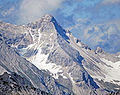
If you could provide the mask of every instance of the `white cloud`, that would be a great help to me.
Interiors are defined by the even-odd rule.
[[[2,16],[6,16],[9,15],[15,10],[13,6],[12,8],[11,8],[7,10],[2,11],[1,14]]]
[[[23,0],[23,1],[20,7],[19,14],[19,18],[18,23],[22,23],[26,22],[24,23],[28,22],[26,23],[33,21],[37,20],[37,19],[46,14],[52,12],[52,11],[57,9],[59,6],[60,8],[60,6],[63,1],[64,0]]]
[[[106,4],[119,3],[120,1],[120,0],[103,0],[102,3],[102,4]]]

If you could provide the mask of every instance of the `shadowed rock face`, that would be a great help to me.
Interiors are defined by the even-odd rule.
[[[73,36],[70,32],[71,31],[66,31],[59,25],[55,19],[55,18],[50,15],[46,15],[37,21],[24,26],[15,26],[10,24],[2,23],[1,22],[0,29],[1,42],[0,51],[0,69],[2,70],[1,74],[2,73],[6,71],[11,72],[15,72],[26,78],[31,82],[34,87],[39,88],[44,91],[49,92],[54,95],[73,95],[72,91],[73,92],[77,95],[105,95],[106,93],[106,88],[101,84],[104,84],[94,80],[100,77],[103,81],[109,71],[105,70],[113,67],[108,64],[101,58],[103,58],[110,61],[115,62],[119,61],[120,59],[114,55],[106,54],[108,53],[103,52],[101,48],[97,48],[97,50],[95,51],[91,50],[88,46],[84,44],[78,39]]]
[[[0,75],[0,95],[51,95],[51,94],[44,91],[42,91],[38,89],[37,89],[34,87],[33,86],[26,78],[22,77],[19,75],[18,75],[15,73],[8,74],[7,72],[3,72],[5,73],[2,75]]]

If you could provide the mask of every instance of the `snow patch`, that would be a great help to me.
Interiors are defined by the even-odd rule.
[[[69,79],[65,76],[64,76],[63,72],[62,74],[58,74],[61,76],[65,79]]]
[[[12,43],[11,47],[17,48],[17,45],[13,45]]]
[[[38,43],[40,41],[41,35],[40,30],[42,29],[38,29],[39,36]]]
[[[31,28],[28,30],[33,40],[34,42],[35,40],[35,38],[31,31],[33,30]]]
[[[120,54],[118,57],[120,58]]]
[[[67,74],[69,75],[69,77],[73,84],[76,82],[74,81],[72,75],[71,77],[71,73]]]
[[[51,32],[50,37],[55,34],[53,32],[52,34]]]
[[[68,37],[71,36],[70,33],[66,33],[66,34]]]
[[[93,78],[97,78],[98,79],[101,80],[101,79],[107,82],[111,82],[120,85],[120,61],[114,63],[114,62],[112,62],[105,59],[105,58],[101,58],[101,61],[103,61],[106,65],[102,65],[100,66],[102,70],[104,70],[106,72],[105,77],[101,77],[101,76],[92,76]],[[99,64],[100,65],[100,64]],[[108,65],[108,66],[107,66]]]
[[[47,72],[47,70],[51,72],[53,77],[57,79],[59,76],[57,73],[60,72],[62,72],[61,68],[63,67],[57,65],[53,63],[47,63],[47,59],[49,55],[50,54],[44,55],[46,54],[41,54],[41,50],[42,51],[40,47],[36,56],[35,55],[31,62],[37,67],[41,70],[46,70]]]
[[[41,53],[42,51],[41,47],[39,47],[43,44],[42,43],[37,47],[38,53],[36,55],[31,57],[26,60],[28,60],[35,65],[38,69],[42,70],[46,70],[47,72],[47,70],[52,73],[50,74],[56,79],[58,79],[59,75],[58,73],[62,73],[64,71],[60,70],[63,68],[61,66],[57,65],[54,63],[47,63],[47,61],[49,54],[46,55]],[[51,48],[53,48],[52,46]],[[65,76],[64,77],[65,79]]]

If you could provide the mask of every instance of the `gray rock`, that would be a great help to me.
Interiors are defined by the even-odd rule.
[[[51,95],[51,94],[44,91],[42,91],[38,89],[35,88],[26,78],[19,76],[21,75],[16,75],[18,74],[11,72],[13,73],[9,74],[6,72],[5,71],[3,75],[0,75],[0,95]]]

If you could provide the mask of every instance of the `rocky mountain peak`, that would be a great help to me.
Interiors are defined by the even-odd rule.
[[[37,20],[34,22],[28,23],[27,26],[33,29],[39,29],[40,27],[45,25],[51,26],[51,24],[57,24],[56,20],[55,19],[52,15],[48,14],[45,15],[41,18]],[[48,25],[48,24],[49,24],[50,25]]]
[[[59,38],[56,36],[61,35],[61,37],[65,39],[67,42],[69,38],[68,37],[66,34],[67,33],[66,30],[65,30],[59,25],[54,17],[49,14],[46,14],[46,15],[41,18],[41,19],[36,21],[36,22],[29,23],[27,26],[29,29],[32,37],[35,37],[32,39],[38,39],[36,38],[45,39],[45,35],[48,40],[49,36],[51,39],[55,38]],[[53,36],[55,37],[52,37]],[[43,38],[40,38],[41,37]]]
[[[42,17],[43,21],[50,21],[55,20],[53,16],[49,14],[46,14],[46,15]]]
[[[98,47],[97,47],[95,51],[95,53],[103,53],[103,52],[102,48]]]

